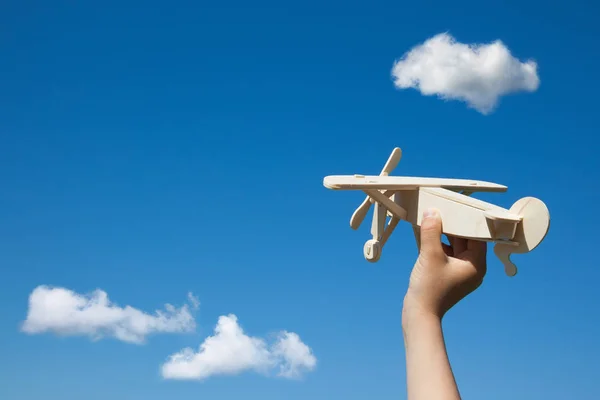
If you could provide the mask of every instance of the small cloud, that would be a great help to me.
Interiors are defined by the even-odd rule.
[[[446,32],[432,37],[403,55],[401,59],[394,63],[392,71],[395,86],[399,89],[416,89],[423,95],[436,95],[441,99],[465,101],[470,107],[484,114],[488,114],[494,110],[501,96],[517,92],[535,92],[541,83],[537,73],[537,63],[531,60],[522,62],[512,56],[508,48],[499,40],[486,44],[466,44],[458,42]]]
[[[276,358],[280,360],[279,365],[279,371],[278,375],[287,378],[297,378],[301,377],[303,371],[311,371],[316,365],[316,359],[309,347],[301,341],[299,336],[295,333],[285,331],[280,333],[279,338],[272,348],[272,353]]]
[[[162,375],[165,379],[184,380],[203,380],[211,376],[222,375],[233,375],[252,370],[262,374],[268,374],[272,369],[277,369],[279,376],[287,378],[300,378],[302,371],[312,371],[316,365],[316,359],[310,348],[303,343],[297,334],[283,331],[279,333],[275,342],[270,347],[264,339],[247,336],[238,323],[237,317],[231,314],[219,318],[214,334],[204,340],[197,353],[191,348],[186,348],[170,356],[166,363],[162,365]]]
[[[199,300],[193,293],[189,292],[188,295],[188,300],[190,303],[193,309],[197,310],[198,309],[200,305],[200,301]]]
[[[149,314],[130,306],[120,307],[109,300],[107,293],[99,289],[85,295],[63,288],[42,285],[34,289],[29,297],[29,307],[27,317],[20,330],[29,334],[39,334],[49,332],[64,336],[87,336],[94,340],[110,337],[126,342],[140,344],[145,342],[146,336],[156,333],[181,333],[195,331],[196,324],[187,304],[177,308],[170,304],[166,304],[164,310],[158,310],[153,314]],[[197,299],[190,294],[190,300],[194,299],[191,306],[196,309],[199,304]]]

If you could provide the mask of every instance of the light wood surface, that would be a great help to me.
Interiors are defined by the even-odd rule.
[[[414,190],[420,187],[435,187],[446,188],[456,190],[467,190],[473,192],[504,192],[508,189],[506,186],[494,183],[477,180],[444,178],[424,177],[388,176],[342,175],[331,175],[324,178],[323,183],[325,187],[334,190],[362,190],[367,189],[388,190]]]
[[[420,249],[419,234],[423,214],[427,209],[434,208],[441,213],[443,233],[452,236],[496,243],[493,251],[503,264],[507,275],[514,276],[517,270],[510,257],[514,253],[526,253],[537,247],[545,237],[550,227],[550,215],[546,206],[539,198],[527,197],[518,200],[509,210],[470,196],[477,192],[506,192],[507,186],[479,180],[445,178],[389,176],[400,160],[402,153],[399,148],[395,148],[383,168],[380,175],[332,175],[324,177],[323,184],[326,188],[334,190],[360,190],[366,194],[366,198],[353,213],[350,222],[351,229],[358,229],[373,204],[375,205],[371,227],[371,238],[364,243],[363,254],[368,261],[375,262],[379,260],[384,246],[400,221],[404,220],[412,225],[414,238]],[[386,223],[388,215],[391,219]]]

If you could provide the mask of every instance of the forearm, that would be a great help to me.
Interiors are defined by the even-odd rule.
[[[440,320],[437,316],[420,313],[405,309],[403,313],[402,323],[406,352],[407,384],[408,400],[460,400],[460,395],[448,359]]]

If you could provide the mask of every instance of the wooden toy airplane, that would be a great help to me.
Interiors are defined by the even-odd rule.
[[[365,258],[372,263],[379,260],[383,247],[401,219],[412,224],[415,238],[419,247],[419,230],[423,212],[431,207],[439,210],[443,223],[443,233],[452,236],[496,243],[493,251],[503,264],[507,275],[512,276],[516,275],[517,269],[509,256],[514,253],[526,253],[531,251],[541,243],[549,230],[550,218],[548,209],[542,201],[533,197],[524,197],[513,204],[509,210],[468,196],[475,192],[506,192],[507,186],[476,180],[389,176],[390,172],[397,166],[402,155],[401,148],[395,148],[379,176],[351,175],[333,175],[325,177],[323,183],[325,187],[334,190],[360,190],[366,193],[367,197],[351,216],[350,225],[352,229],[358,229],[372,205],[375,204],[371,229],[372,239],[366,241],[363,250]],[[391,217],[386,227],[387,216]]]

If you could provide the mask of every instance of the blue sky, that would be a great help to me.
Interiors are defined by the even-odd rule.
[[[400,323],[402,300],[417,252],[409,225],[400,224],[377,265],[362,258],[362,245],[369,235],[368,223],[357,232],[348,228],[349,217],[364,197],[359,193],[329,191],[321,183],[330,174],[378,173],[395,145],[405,153],[394,174],[482,179],[508,185],[508,193],[477,196],[507,208],[522,196],[540,197],[551,211],[552,223],[547,239],[533,253],[513,256],[520,274],[509,279],[498,260],[491,255],[485,284],[447,315],[444,325],[450,359],[464,398],[501,399],[593,399],[600,395],[595,382],[599,344],[596,238],[598,191],[597,81],[600,59],[595,56],[598,8],[578,0],[565,3],[533,1],[473,2],[272,2],[101,2],[4,2],[0,18],[0,214],[0,298],[2,305],[0,397],[4,399],[163,399],[167,398],[272,399],[405,399],[404,351]],[[393,86],[392,67],[408,50],[445,31],[462,43],[489,43],[500,39],[518,61],[535,60],[540,83],[536,91],[503,95],[494,111],[484,115],[461,100],[446,100]],[[101,289],[119,307],[130,306],[149,314],[169,303],[191,315],[181,332],[161,332],[146,321],[143,344],[124,341],[110,335],[96,340],[84,334],[24,333],[21,328],[28,314],[29,296],[40,285],[67,289],[82,295]],[[245,334],[274,345],[280,332],[295,332],[317,362],[296,380],[247,369],[237,374],[214,374],[201,381],[164,379],[160,369],[169,356],[189,347],[195,350],[211,334],[221,316],[235,315]],[[89,323],[42,312],[41,317],[79,333],[91,329]],[[197,308],[187,296],[190,292],[201,302]]]

